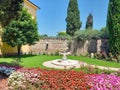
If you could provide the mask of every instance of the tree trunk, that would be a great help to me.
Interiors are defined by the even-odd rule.
[[[21,50],[21,46],[17,46],[18,54],[18,58],[20,58]]]

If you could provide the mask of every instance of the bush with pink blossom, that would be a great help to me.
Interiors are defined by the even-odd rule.
[[[90,79],[89,82],[90,80],[89,85],[90,85],[93,87],[89,90],[120,90],[120,76],[111,75],[103,74],[99,74],[97,75],[89,75],[88,79],[89,78]]]

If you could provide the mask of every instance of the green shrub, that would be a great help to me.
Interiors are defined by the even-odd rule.
[[[75,37],[75,40],[80,41],[84,41],[88,39],[99,39],[101,37],[101,33],[97,30],[91,30],[93,29],[89,30],[88,29],[86,30],[80,30],[76,31],[74,37],[75,35],[74,39]]]
[[[59,51],[57,51],[57,53],[56,51],[54,55],[57,55],[55,56],[59,55]]]
[[[104,39],[108,39],[109,37],[109,32],[106,27],[104,27],[100,30],[101,36],[101,38]]]

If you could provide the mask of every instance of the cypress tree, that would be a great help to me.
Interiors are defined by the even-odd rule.
[[[74,36],[75,31],[79,30],[81,26],[80,17],[80,13],[78,8],[78,4],[77,0],[70,0],[69,3],[67,11],[66,24],[67,22],[66,29],[67,34],[72,35],[70,36]]]
[[[109,41],[110,49],[112,53],[112,54],[116,55],[120,54],[120,0],[109,0],[108,14],[107,17],[107,27],[109,31],[110,36]]]
[[[93,27],[93,14],[92,16],[91,12],[87,18],[86,25],[86,29],[92,29]]]

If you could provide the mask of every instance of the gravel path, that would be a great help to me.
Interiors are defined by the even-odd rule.
[[[80,68],[82,66],[87,66],[94,67],[95,69],[95,67],[100,69],[107,70],[120,71],[120,68],[114,68],[110,67],[100,66],[91,65],[81,61],[79,61],[76,65],[72,66],[63,66],[52,64],[52,61],[47,61],[43,63],[43,67],[44,66],[51,68],[65,69],[68,69],[73,67],[76,68]]]

